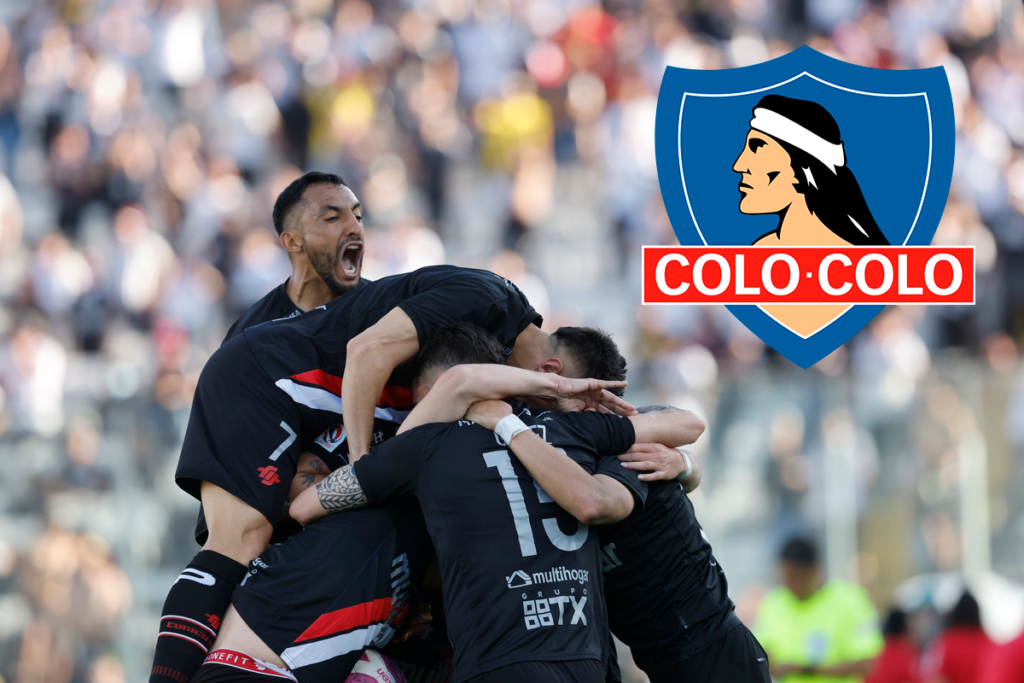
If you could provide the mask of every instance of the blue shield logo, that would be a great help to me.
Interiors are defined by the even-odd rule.
[[[947,201],[954,160],[955,136],[951,94],[944,69],[889,71],[856,66],[826,56],[806,46],[774,60],[749,67],[717,71],[668,68],[662,81],[657,108],[656,147],[659,181],[667,211],[681,246],[759,246],[930,245]],[[808,368],[849,340],[882,310],[883,305],[730,305],[728,310],[767,344],[801,367]],[[808,228],[810,215],[817,232]]]

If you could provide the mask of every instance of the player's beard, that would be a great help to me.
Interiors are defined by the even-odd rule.
[[[335,296],[340,296],[357,288],[361,275],[361,261],[362,255],[360,251],[356,281],[350,284],[341,282],[335,277],[335,272],[343,252],[352,242],[343,243],[333,257],[323,252],[307,252],[307,256],[315,271]]]

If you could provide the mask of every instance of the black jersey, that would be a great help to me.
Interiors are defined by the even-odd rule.
[[[266,322],[291,318],[301,315],[304,312],[293,303],[286,291],[287,280],[263,297],[249,306],[237,320],[231,325],[223,341],[222,345],[249,328]],[[309,446],[308,450],[319,458],[332,470],[347,464],[347,450],[338,448],[343,441],[343,430],[340,423],[327,428],[322,435]],[[275,527],[271,541],[275,543],[281,542],[302,527],[289,518],[281,520]],[[198,543],[204,544],[208,535],[207,524],[203,510],[201,506],[194,535]],[[377,437],[390,429],[388,436],[392,436],[397,428],[388,423],[382,422],[374,425],[374,443],[378,442]],[[372,281],[361,278],[354,290],[364,286]]]
[[[228,341],[250,327],[269,321],[292,318],[303,313],[292,301],[286,292],[287,280],[257,301],[250,305],[228,330],[222,344]],[[361,277],[355,288],[346,293],[357,290],[372,282]]]
[[[439,265],[369,283],[301,316],[258,324],[227,342],[210,358],[200,377],[175,478],[182,488],[199,499],[200,482],[207,481],[227,490],[264,514],[272,524],[279,520],[300,453],[337,423],[342,413],[341,390],[348,341],[374,324],[395,307],[401,307],[414,322],[421,346],[439,326],[461,322],[474,323],[497,338],[509,354],[520,331],[541,318],[513,283],[486,271]],[[412,407],[411,364],[404,365],[392,375],[374,413],[378,421],[399,424]],[[340,431],[324,439],[341,438]],[[382,439],[391,433],[378,430]]]
[[[600,574],[600,550],[597,534],[556,505],[494,433],[469,421],[425,425],[389,440],[353,467],[369,503],[416,494],[440,563],[447,624],[454,649],[455,678],[458,682],[514,662],[595,659],[605,662],[609,643]],[[533,417],[523,404],[516,404],[521,419],[549,443],[562,449],[588,472],[606,474],[625,484],[638,497],[637,510],[641,509],[647,486],[612,456],[627,451],[635,439],[630,420],[594,412],[565,414],[547,411]]]
[[[341,413],[340,394],[348,341],[377,322],[395,307],[399,307],[413,320],[421,347],[439,326],[460,322],[476,324],[494,336],[503,344],[506,357],[510,354],[517,335],[531,323],[539,324],[542,319],[512,282],[487,271],[447,266],[435,266],[381,279],[295,319],[271,322],[246,331],[245,336],[267,375],[298,404],[309,408]],[[381,400],[376,416],[400,423],[411,406],[412,366],[408,364],[395,372]]]
[[[644,511],[618,523],[601,527],[600,535],[606,596],[611,630],[630,648],[637,664],[650,675],[665,667],[698,653],[740,623],[733,610],[724,573],[712,554],[712,549],[696,519],[691,502],[677,482],[651,482]]]
[[[262,298],[250,305],[236,321],[230,327],[222,343],[225,343],[248,328],[261,323],[279,319],[284,319],[301,315],[303,311],[297,307],[287,294],[286,290],[287,280]]]

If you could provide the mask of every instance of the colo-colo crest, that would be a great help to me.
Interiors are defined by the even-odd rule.
[[[970,304],[974,302],[974,256],[972,247],[930,247],[947,200],[953,166],[955,138],[951,93],[943,68],[891,71],[855,66],[802,47],[784,56],[750,67],[717,71],[668,68],[661,83],[656,118],[657,169],[666,208],[681,246],[644,248],[644,303],[725,304],[736,317],[767,344],[806,369],[845,343],[888,304]]]

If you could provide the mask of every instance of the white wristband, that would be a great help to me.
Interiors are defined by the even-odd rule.
[[[513,414],[502,418],[497,424],[494,431],[498,436],[506,445],[510,444],[513,437],[518,434],[524,431],[529,431],[530,428],[517,416]]]
[[[677,449],[682,455],[686,464],[686,469],[676,477],[676,481],[682,481],[688,478],[692,472],[693,468],[692,460],[687,452],[682,447],[677,447]]]

